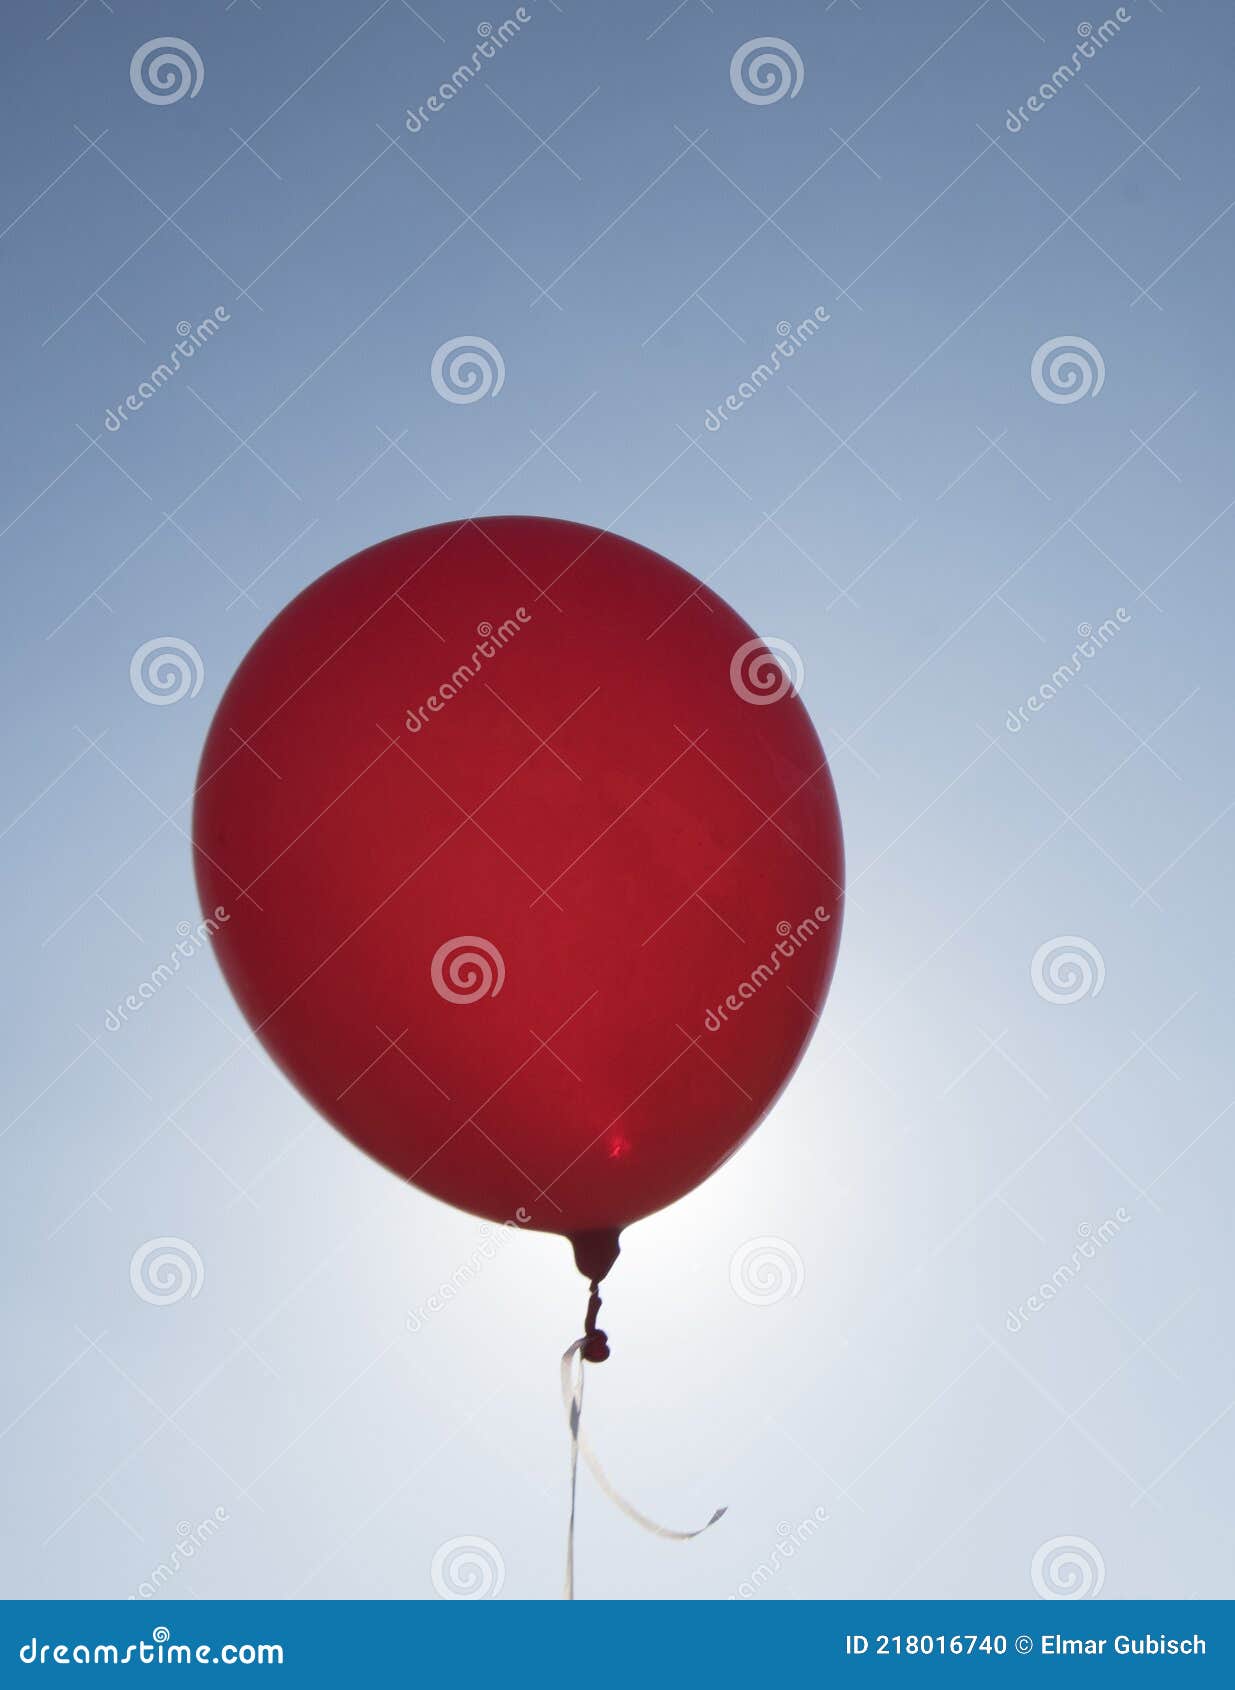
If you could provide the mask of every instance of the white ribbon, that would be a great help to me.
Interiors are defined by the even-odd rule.
[[[639,1511],[613,1487],[581,1430],[581,1425],[585,1364],[580,1353],[588,1341],[586,1337],[574,1341],[561,1358],[561,1380],[563,1399],[571,1435],[571,1469],[570,1508],[567,1541],[564,1598],[574,1600],[574,1543],[578,1461],[581,1454],[601,1490],[625,1515],[651,1534],[663,1539],[686,1541],[697,1537],[720,1520],[728,1510],[724,1506],[717,1508],[703,1527],[687,1531],[674,1530],[661,1525]],[[576,1358],[578,1358],[578,1379],[576,1384],[574,1376]]]

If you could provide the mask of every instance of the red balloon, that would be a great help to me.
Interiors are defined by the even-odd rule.
[[[840,932],[843,862],[839,815],[823,751],[790,676],[736,613],[694,577],[645,548],[601,530],[546,518],[502,517],[427,527],[372,547],[319,578],[278,615],[246,656],[220,703],[205,746],[193,816],[197,874],[204,910],[224,912],[213,941],[232,991],[263,1044],[304,1096],[352,1141],[421,1190],[488,1219],[565,1234],[589,1278],[604,1277],[624,1226],[682,1197],[728,1158],[769,1109],[805,1049],[830,981]]]

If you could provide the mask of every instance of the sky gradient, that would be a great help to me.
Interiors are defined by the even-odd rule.
[[[10,1511],[6,1595],[129,1596],[170,1565],[169,1596],[435,1597],[458,1539],[477,1538],[493,1595],[551,1597],[560,1589],[568,1469],[556,1361],[580,1323],[580,1284],[560,1239],[502,1235],[401,1186],[313,1115],[254,1044],[197,929],[187,808],[204,733],[228,677],[271,616],[326,568],[384,536],[462,516],[527,511],[614,528],[704,577],[761,635],[793,646],[841,802],[851,882],[840,963],[821,1029],[783,1100],[742,1153],[693,1196],[631,1230],[605,1300],[615,1360],[589,1378],[587,1420],[602,1461],[632,1501],[673,1525],[730,1513],[696,1544],[655,1542],[583,1484],[576,1574],[581,1597],[986,1597],[1042,1594],[1062,1551],[1106,1597],[1228,1596],[1235,1368],[1229,1343],[1230,686],[1232,124],[1226,79],[1235,21],[1220,0],[1133,0],[1090,58],[1078,51],[1113,14],[1055,0],[833,0],[833,4],[540,0],[437,112],[425,103],[515,9],[473,18],[442,0],[167,4],[58,0],[9,18],[0,281],[9,393],[0,421],[8,720],[3,848],[10,892],[3,1232],[8,1370],[0,1410]],[[193,93],[161,103],[140,95],[140,48],[165,36],[190,42]],[[434,357],[458,338],[488,342],[489,393],[446,397]],[[170,1238],[187,1277],[160,1302],[133,1263]],[[766,32],[788,80],[750,87],[732,66]],[[771,1240],[772,1281],[743,1277],[758,1240]],[[809,318],[818,330],[772,364],[776,343]],[[1080,347],[1052,377],[1052,341]],[[181,942],[180,967],[142,994]]]

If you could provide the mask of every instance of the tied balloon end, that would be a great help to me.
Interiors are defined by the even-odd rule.
[[[600,1284],[612,1267],[620,1251],[619,1233],[617,1229],[599,1229],[572,1235],[571,1240],[577,1268],[589,1281],[590,1293],[580,1351],[584,1361],[599,1363],[608,1359],[610,1353],[607,1334],[596,1325],[601,1305]]]
[[[595,1363],[608,1359],[610,1353],[606,1332],[597,1328],[596,1321],[602,1304],[597,1281],[593,1279],[590,1286],[590,1294],[585,1322],[581,1353],[584,1360]]]

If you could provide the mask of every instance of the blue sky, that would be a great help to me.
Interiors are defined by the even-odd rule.
[[[1229,1268],[1228,860],[1231,261],[1230,9],[1211,0],[1143,0],[1015,134],[1006,122],[1109,16],[1053,0],[590,6],[544,0],[415,135],[405,121],[475,51],[481,21],[442,1],[48,4],[11,20],[3,117],[11,166],[0,217],[8,402],[0,413],[8,733],[4,848],[10,895],[5,1233],[10,1370],[0,1414],[15,1524],[4,1570],[10,1595],[130,1595],[219,1509],[227,1518],[175,1567],[169,1595],[431,1596],[442,1546],[478,1537],[505,1598],[557,1592],[567,1473],[555,1364],[578,1322],[578,1282],[560,1240],[518,1237],[489,1252],[477,1223],[405,1190],[320,1123],[253,1046],[208,952],[197,952],[116,1032],[106,1022],[198,921],[185,831],[195,766],[214,703],[260,628],[323,569],[387,534],[478,512],[538,512],[615,528],[704,576],[763,635],[792,643],[839,790],[852,878],[844,944],[825,1023],[782,1103],[743,1152],[701,1191],[631,1232],[606,1303],[616,1360],[590,1381],[588,1416],[602,1459],[640,1506],[686,1525],[728,1502],[726,1521],[694,1545],[654,1543],[585,1489],[578,1542],[580,1595],[730,1596],[753,1580],[761,1597],[1032,1595],[1036,1553],[1067,1538],[1108,1596],[1213,1596],[1229,1592],[1233,1360],[1222,1339]],[[466,335],[497,349],[501,391],[448,404],[430,379],[436,350]],[[190,93],[161,105],[137,94],[130,65],[160,37],[188,42]],[[187,1243],[185,1295],[161,1304],[135,1294],[130,1265],[160,1238]],[[765,34],[789,45],[780,98],[752,103],[730,79],[734,56]],[[828,322],[714,431],[704,419],[766,361],[782,330],[823,308]],[[222,311],[216,332],[113,431],[104,419],[168,358],[182,330]],[[183,696],[153,704],[131,677],[136,652],[171,638],[184,662]],[[751,1241],[771,1239],[788,1273],[770,1304],[734,1292]],[[1034,354],[1058,338],[1079,345],[1088,392],[1052,392]],[[408,1329],[445,1282],[444,1309]]]

